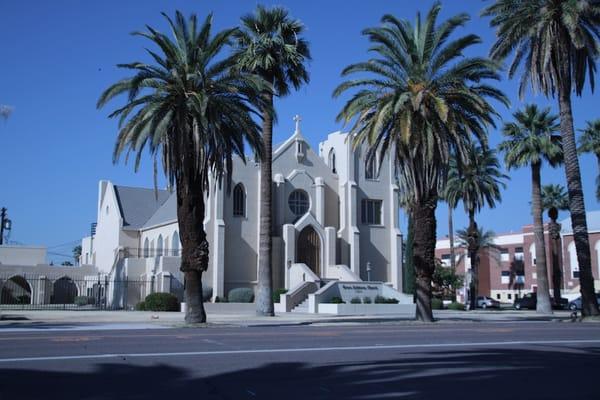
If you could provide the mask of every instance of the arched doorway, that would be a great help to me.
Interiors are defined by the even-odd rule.
[[[321,258],[320,249],[321,249],[319,236],[312,226],[307,226],[299,234],[297,242],[297,255],[296,259],[298,263],[305,263],[316,275],[320,276],[320,256]]]
[[[53,285],[53,294],[51,300],[51,304],[73,304],[78,293],[77,287],[71,278],[67,277],[63,277],[56,280]]]
[[[5,282],[0,293],[0,304],[31,304],[31,299],[32,291],[30,286],[24,277],[16,275],[12,277]]]

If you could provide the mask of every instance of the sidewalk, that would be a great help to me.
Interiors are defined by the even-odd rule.
[[[179,312],[104,311],[66,311],[56,310],[38,311],[2,310],[0,314],[0,332],[10,330],[35,329],[147,329],[185,327],[184,314]],[[414,315],[381,315],[341,316],[322,314],[288,313],[279,313],[274,317],[263,317],[255,315],[255,304],[207,303],[206,307],[208,326],[234,326],[238,327],[352,323],[417,323],[414,319]],[[434,310],[434,317],[443,323],[460,322],[502,322],[570,320],[570,311],[556,311],[552,316],[541,316],[532,311],[501,310],[503,311],[481,310],[465,312],[446,310]]]

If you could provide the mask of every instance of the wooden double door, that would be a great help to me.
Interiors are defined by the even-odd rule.
[[[308,226],[302,230],[298,236],[296,249],[297,249],[296,259],[298,263],[305,263],[317,276],[321,276],[320,273],[321,247],[319,236],[312,226]]]

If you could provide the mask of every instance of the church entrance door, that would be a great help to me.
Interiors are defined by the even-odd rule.
[[[308,226],[299,233],[297,244],[297,262],[306,264],[317,276],[321,276],[320,273],[320,239],[317,233],[312,226]]]

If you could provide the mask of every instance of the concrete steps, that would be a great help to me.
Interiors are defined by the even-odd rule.
[[[296,313],[308,313],[308,298],[303,301],[303,302],[299,304],[291,310],[291,312]]]

